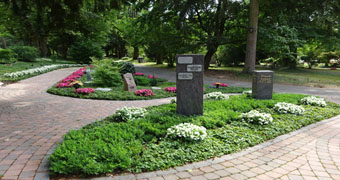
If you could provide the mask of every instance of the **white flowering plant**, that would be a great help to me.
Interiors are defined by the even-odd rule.
[[[174,139],[178,138],[191,141],[203,140],[207,137],[207,133],[206,128],[202,126],[198,126],[190,123],[182,123],[171,127],[167,129],[167,137],[174,138]]]
[[[247,97],[251,97],[252,95],[252,90],[247,90],[249,91],[244,91],[241,93],[247,96]]]
[[[7,78],[18,78],[29,75],[38,74],[46,73],[47,72],[61,68],[72,67],[77,67],[82,66],[79,64],[57,64],[53,65],[48,65],[40,67],[30,69],[21,71],[19,71],[11,73],[5,73],[3,76]]]
[[[117,118],[118,118],[123,121],[134,120],[145,116],[147,112],[148,111],[144,108],[132,107],[124,107],[122,108],[117,110],[116,112]]]
[[[256,110],[252,110],[246,113],[242,113],[239,117],[241,120],[250,123],[263,125],[271,123],[273,120],[271,114],[267,113],[260,113],[260,112]]]
[[[205,95],[204,94],[204,98],[212,100],[224,100],[229,99],[229,96],[225,94],[224,94],[221,92],[211,92],[213,93],[209,93]]]
[[[325,107],[327,105],[326,102],[324,98],[319,98],[314,96],[310,96],[308,97],[302,98],[300,101],[302,104],[316,106]]]
[[[301,106],[289,103],[281,102],[278,103],[274,105],[274,110],[281,114],[285,114],[289,113],[299,115],[303,114],[305,111],[305,109]]]

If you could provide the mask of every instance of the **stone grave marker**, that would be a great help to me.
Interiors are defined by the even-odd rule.
[[[123,75],[124,83],[124,90],[127,91],[131,92],[131,91],[133,92],[137,90],[135,82],[133,77],[131,73],[127,73]]]
[[[92,81],[93,79],[91,75],[91,70],[88,68],[86,69],[87,81]]]
[[[177,109],[177,113],[188,116],[193,115],[203,115],[203,85],[204,63],[204,55],[177,55],[176,60],[177,64],[176,65],[176,79]]]
[[[273,89],[273,82],[274,72],[269,70],[260,70],[256,71],[256,69],[253,73],[252,88],[252,96],[257,99],[272,99]]]
[[[142,57],[138,57],[138,63],[144,63],[145,61],[146,60]]]

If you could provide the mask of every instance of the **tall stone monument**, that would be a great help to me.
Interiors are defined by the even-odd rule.
[[[88,67],[86,70],[87,80],[88,81],[92,81],[91,71]]]
[[[177,113],[188,116],[195,115],[203,115],[203,86],[204,64],[204,55],[177,55],[176,60],[177,64],[176,65],[176,82],[177,104]]]
[[[253,98],[260,99],[272,99],[273,89],[273,84],[274,72],[269,70],[259,70],[253,72],[252,90],[252,94]]]

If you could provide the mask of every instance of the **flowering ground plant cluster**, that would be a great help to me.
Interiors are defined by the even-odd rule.
[[[70,67],[74,67],[81,66],[80,64],[58,64],[54,65],[48,65],[36,68],[34,68],[26,70],[10,73],[6,73],[2,76],[9,78],[19,78],[24,76],[28,76],[30,75],[46,73],[47,72],[62,68]]]
[[[164,90],[168,92],[176,93],[176,87],[165,87]]]
[[[246,113],[242,113],[239,117],[241,120],[246,122],[251,123],[263,125],[271,123],[273,120],[271,114],[267,113],[260,113],[260,112],[256,110],[252,110]]]
[[[120,109],[117,109],[116,114],[120,120],[125,121],[137,119],[143,117],[144,117],[147,112],[148,111],[144,108],[132,107],[124,107]]]
[[[137,72],[136,71],[135,76],[144,76],[146,74],[138,72]]]
[[[148,89],[139,89],[141,90],[136,90],[135,93],[135,95],[140,96],[148,97],[149,96],[153,96],[154,94],[154,92],[152,90]]]
[[[302,107],[298,105],[293,104],[284,102],[280,102],[276,104],[275,104],[273,109],[276,111],[281,114],[287,114],[287,113],[299,115],[303,114],[305,111],[306,110]]]
[[[77,79],[82,77],[84,75],[84,71],[86,70],[85,66],[84,68],[80,68],[80,69],[74,72],[69,76],[60,81],[59,82],[56,86],[58,88],[72,87],[72,86],[71,82],[72,83],[76,81],[77,81]]]
[[[247,90],[249,91],[244,91],[241,93],[247,96],[247,97],[251,97],[252,95],[252,90]]]
[[[155,75],[148,75],[147,78],[152,79],[152,78],[156,79],[159,78]]]
[[[217,83],[213,83],[213,86],[217,87],[215,88],[224,87],[228,87],[228,84],[224,83],[216,82]]]
[[[323,98],[319,98],[314,96],[310,96],[308,97],[302,98],[301,101],[302,104],[316,106],[325,107],[327,105],[325,99]]]
[[[88,95],[89,94],[95,92],[95,89],[91,88],[77,88],[76,90],[75,88],[75,93],[78,94]]]
[[[211,92],[213,93],[209,93],[205,95],[204,94],[204,98],[211,100],[224,100],[229,99],[229,96],[224,94],[221,92]]]
[[[206,128],[202,126],[198,126],[190,123],[182,123],[171,127],[167,129],[167,135],[168,137],[177,139],[178,138],[186,140],[193,140],[195,141],[200,140],[204,140],[207,136],[207,132]]]

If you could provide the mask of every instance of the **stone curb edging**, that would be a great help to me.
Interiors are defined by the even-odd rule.
[[[143,173],[138,174],[134,174],[130,173],[122,175],[117,176],[107,177],[92,178],[91,180],[132,180],[139,179],[152,178],[158,176],[166,175],[171,174],[178,172],[190,170],[196,168],[200,168],[202,167],[216,164],[239,157],[243,156],[269,146],[287,139],[296,135],[307,131],[324,124],[335,120],[340,118],[340,115],[337,115],[337,116],[317,122],[301,128],[295,131],[291,132],[287,134],[281,135],[273,139],[249,148],[243,150],[232,154],[223,155],[223,156],[217,158],[211,159],[206,160],[185,165],[174,168],[171,168],[166,170],[162,170]]]

